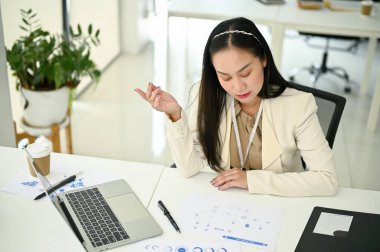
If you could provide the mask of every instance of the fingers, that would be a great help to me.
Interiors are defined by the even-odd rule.
[[[153,84],[152,82],[149,82],[145,95],[146,100],[150,100],[149,99],[154,89],[156,89],[156,88]]]
[[[155,96],[153,103],[153,105],[152,105],[155,109],[159,108],[161,95],[162,94],[162,90],[159,89],[156,95]]]
[[[147,87],[147,88],[145,92],[138,88],[135,89],[136,92],[156,110],[162,112],[166,113],[173,122],[179,120],[181,117],[181,108],[173,96],[172,96],[168,93],[162,90],[159,86],[155,86],[154,84],[150,82]]]
[[[156,99],[159,95],[161,91],[161,88],[159,87],[157,87],[153,90],[152,91],[149,97],[147,97],[148,101],[150,102],[153,107],[154,107],[154,103]]]
[[[159,97],[163,92],[159,86],[156,86],[151,82],[150,81],[147,87],[146,92],[142,91],[141,89],[137,88],[135,90],[143,99],[150,103],[152,107],[157,108],[157,107],[159,104]]]
[[[238,168],[233,168],[233,169],[225,171],[221,173],[211,181],[211,184],[215,187],[216,187],[220,190],[225,190],[225,189],[233,187],[248,188],[247,183],[247,181],[246,172]]]
[[[240,187],[238,182],[236,181],[232,181],[228,182],[218,187],[218,190],[222,191],[230,188],[236,187]]]
[[[221,172],[218,176],[213,179],[212,184],[217,187],[236,178],[238,176],[239,170],[235,169],[231,169],[229,170],[228,170]]]
[[[145,100],[146,100],[146,96],[145,91],[144,93],[141,89],[137,88],[134,90]]]

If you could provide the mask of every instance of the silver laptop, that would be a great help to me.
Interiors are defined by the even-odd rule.
[[[127,183],[123,180],[119,180],[57,194],[51,190],[51,185],[47,178],[40,173],[38,166],[25,148],[28,157],[33,167],[47,194],[58,210],[72,229],[87,251],[100,251],[120,246],[145,239],[157,236],[162,234],[162,230],[154,219],[142,204]]]

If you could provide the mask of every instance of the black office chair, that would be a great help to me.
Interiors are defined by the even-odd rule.
[[[300,32],[301,35],[305,36],[305,42],[310,46],[316,48],[321,48],[321,46],[311,43],[314,38],[321,38],[325,39],[325,43],[323,47],[324,51],[323,50],[322,61],[319,63],[315,63],[308,67],[295,68],[290,71],[289,76],[289,80],[294,81],[296,75],[300,72],[305,70],[309,72],[311,76],[309,81],[313,84],[314,88],[316,84],[321,75],[325,74],[330,73],[336,76],[345,80],[345,86],[344,91],[347,93],[351,92],[350,80],[347,72],[344,68],[336,66],[334,67],[328,67],[328,54],[329,50],[334,50],[345,51],[353,53],[357,53],[356,52],[361,41],[361,38],[356,37],[342,36],[331,35],[310,33],[304,33]],[[349,41],[351,43],[346,47],[332,47],[330,44],[331,40]]]
[[[333,148],[335,138],[343,111],[345,106],[346,100],[344,97],[331,93],[324,91],[311,87],[300,85],[293,82],[289,82],[295,89],[306,92],[312,93],[316,101],[318,108],[317,115],[323,131],[327,140],[329,144],[330,148]]]

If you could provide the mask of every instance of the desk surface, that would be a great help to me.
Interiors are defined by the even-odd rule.
[[[312,211],[314,206],[319,206],[380,214],[380,192],[345,188],[339,188],[338,194],[333,197],[319,197],[289,198],[266,195],[250,195],[246,190],[234,189],[221,192],[211,186],[209,182],[216,174],[210,173],[201,173],[191,178],[184,178],[179,175],[176,169],[165,167],[148,209],[159,223],[164,231],[163,237],[170,237],[170,239],[180,239],[180,235],[175,232],[174,228],[170,225],[165,217],[157,206],[157,201],[162,200],[165,204],[180,227],[181,225],[178,220],[180,208],[184,200],[188,194],[196,192],[204,194],[214,194],[219,197],[251,201],[260,204],[278,207],[286,210],[276,252],[289,252],[294,250]],[[256,251],[252,248],[244,247],[241,251]]]
[[[380,38],[380,15],[379,11],[374,11],[370,17],[362,17],[360,14],[360,1],[355,6],[355,2],[352,3],[355,10],[349,11],[333,11],[328,9],[308,10],[297,8],[297,0],[287,0],[286,4],[281,6],[276,20],[287,28],[294,29],[301,31],[316,32],[339,35],[348,35],[368,37],[375,36]],[[339,6],[339,1],[334,1],[333,5]],[[374,4],[379,8],[380,4]]]
[[[53,251],[75,251],[85,251],[74,234],[55,208],[48,200],[35,201],[8,193],[0,192],[0,251]],[[148,205],[158,181],[163,168],[161,165],[156,165],[98,158],[64,154],[52,153],[51,160],[51,167],[59,166],[63,169],[67,167],[80,170],[84,173],[91,171],[101,174],[106,172],[114,177],[125,179],[146,207]],[[0,165],[2,173],[0,177],[0,187],[4,185],[22,169],[28,169],[25,153],[19,149],[0,147]],[[46,240],[46,244],[42,242],[42,238]],[[59,241],[66,241],[65,246],[60,246],[65,243]],[[21,237],[22,242],[18,242]],[[54,246],[51,244],[59,244]]]
[[[308,10],[297,8],[297,0],[287,0],[285,4],[279,5],[266,5],[256,0],[237,0],[233,1],[225,0],[194,0],[190,1],[182,0],[174,0],[168,9],[168,15],[191,18],[215,19],[222,20],[234,17],[243,16],[252,19],[255,23],[262,24],[270,24],[279,23],[289,28],[310,31],[314,30],[316,31],[337,34],[344,34],[349,35],[354,29],[357,35],[368,36],[375,36],[380,37],[380,15],[379,11],[374,10],[370,18],[360,16],[359,1],[357,6],[353,3],[354,11],[332,11],[328,9]],[[380,4],[375,3],[376,8],[380,8]],[[339,6],[339,0],[334,4]]]
[[[203,172],[191,178],[182,178],[176,169],[147,164],[62,154],[52,154],[52,165],[73,166],[80,168],[84,171],[91,169],[101,173],[106,171],[125,179],[131,186],[158,222],[164,231],[162,238],[181,241],[181,239],[191,240],[192,235],[176,233],[156,204],[158,200],[162,200],[179,224],[179,210],[183,201],[189,193],[195,192],[213,194],[220,197],[251,201],[264,205],[279,207],[286,210],[278,243],[277,251],[285,252],[294,250],[301,235],[314,206],[319,206],[380,214],[380,192],[344,188],[340,188],[337,195],[333,197],[288,198],[265,195],[249,195],[246,190],[233,189],[222,192],[215,189],[208,183],[216,174]],[[35,202],[29,199],[7,193],[0,192],[0,251],[53,251],[85,251],[78,240],[53,205],[48,200]],[[0,186],[2,186],[17,173],[19,169],[27,169],[25,156],[22,150],[0,147],[0,165],[2,172],[0,179]],[[128,251],[128,245],[114,249],[113,251]],[[241,251],[255,251],[251,248],[244,247]],[[47,242],[42,242],[43,237]],[[22,242],[18,242],[21,237]]]

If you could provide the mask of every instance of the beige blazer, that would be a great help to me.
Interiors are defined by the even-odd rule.
[[[316,115],[317,108],[313,95],[290,88],[287,88],[280,97],[269,99],[263,99],[262,132],[262,170],[253,170],[247,171],[247,177],[248,189],[250,193],[265,194],[271,194],[283,196],[326,196],[335,195],[337,188],[337,180],[332,150],[328,145]],[[188,118],[183,112],[180,120],[173,122],[167,119],[167,135],[173,158],[181,174],[186,177],[192,176],[208,166],[198,140],[196,125],[198,101],[195,99]],[[230,169],[230,148],[229,144],[232,125],[231,111],[228,105],[222,118],[219,130],[222,141],[222,169]],[[305,172],[301,162],[302,155],[307,167]],[[231,97],[227,97],[227,104],[230,104]]]

